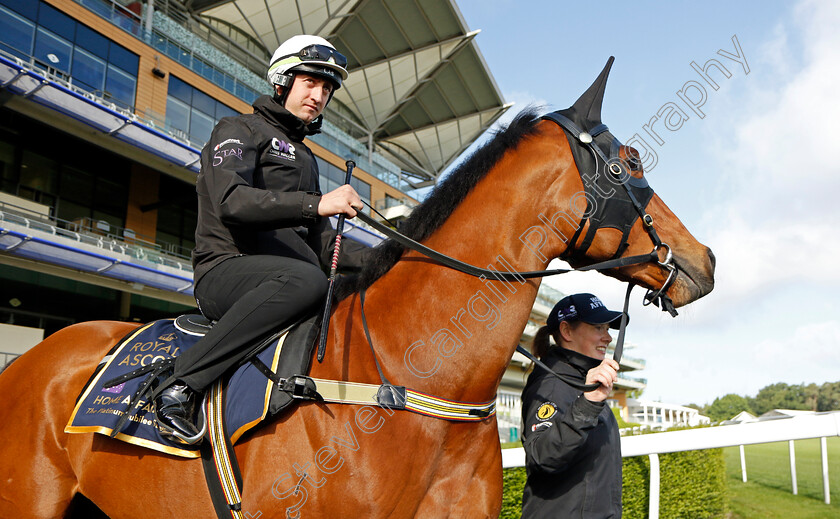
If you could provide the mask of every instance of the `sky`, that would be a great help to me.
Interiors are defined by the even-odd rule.
[[[617,138],[627,143],[636,133],[644,137],[658,158],[655,166],[645,172],[652,187],[700,242],[710,247],[718,258],[714,292],[684,308],[676,319],[654,307],[641,305],[643,290],[637,288],[631,300],[627,355],[646,360],[646,369],[633,374],[649,381],[642,398],[680,404],[707,404],[728,393],[754,396],[762,388],[777,381],[792,384],[840,381],[840,176],[840,161],[833,159],[840,133],[840,3],[808,1],[578,2],[499,0],[457,0],[457,4],[469,30],[480,29],[476,42],[506,101],[516,104],[499,123],[509,122],[515,112],[534,102],[550,111],[568,107],[594,80],[609,56],[615,56],[601,116]],[[546,282],[565,293],[585,291],[599,295],[610,308],[621,309],[626,284],[598,274],[572,273]],[[669,101],[680,107],[689,118],[673,132],[654,122],[663,144],[656,144],[643,128]],[[697,115],[676,94],[689,80],[704,84],[707,96]],[[719,90],[711,89],[691,66],[692,61],[702,68],[713,57],[731,73],[727,79],[718,69],[709,71]],[[746,66],[731,58],[738,55],[735,38]],[[699,100],[698,89],[686,93]]]

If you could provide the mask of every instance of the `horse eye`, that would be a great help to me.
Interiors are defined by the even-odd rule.
[[[629,168],[633,171],[637,171],[641,170],[642,165],[638,151],[632,148],[628,148],[627,153],[626,152],[627,157],[626,161]]]

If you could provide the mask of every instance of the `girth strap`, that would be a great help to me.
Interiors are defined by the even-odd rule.
[[[496,413],[496,400],[479,403],[461,402],[445,399],[401,386],[371,384],[311,378],[325,402],[364,405],[373,405],[393,410],[405,410],[441,419],[456,421],[480,421]]]
[[[246,519],[241,507],[241,494],[242,480],[237,459],[229,439],[224,421],[224,397],[222,381],[216,381],[211,388],[205,407],[208,425],[208,440],[201,445],[202,460],[206,481],[216,514],[219,519]]]

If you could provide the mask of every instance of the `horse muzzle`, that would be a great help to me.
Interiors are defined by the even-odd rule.
[[[673,302],[675,307],[681,307],[699,299],[711,292],[714,287],[714,273],[716,261],[714,254],[710,249],[706,248],[706,255],[693,256],[694,262],[682,256],[674,255],[673,262],[677,270],[676,278],[666,292]]]

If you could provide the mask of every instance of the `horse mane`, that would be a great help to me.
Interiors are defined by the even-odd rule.
[[[540,107],[531,105],[522,110],[508,125],[495,130],[492,138],[476,150],[431,191],[429,195],[398,228],[400,232],[418,242],[427,238],[443,224],[479,181],[481,181],[506,152],[513,148],[526,137],[535,133],[537,124],[540,119]],[[336,288],[336,299],[339,300],[368,287],[390,270],[399,260],[406,248],[391,239],[387,239],[369,251],[363,270],[357,275],[343,278]]]

